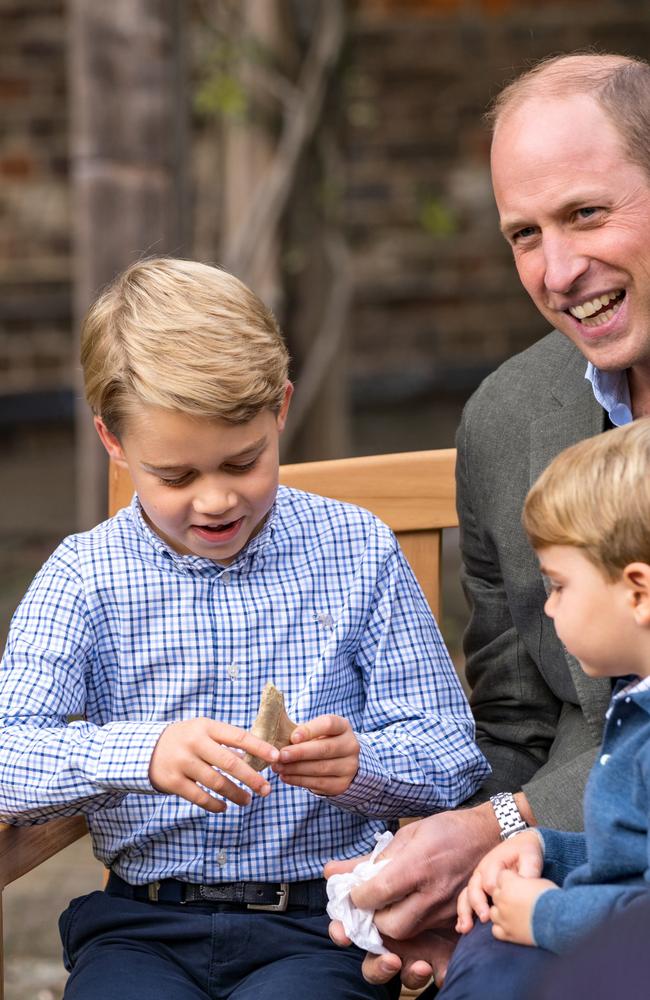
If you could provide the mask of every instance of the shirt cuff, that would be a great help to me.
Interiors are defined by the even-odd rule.
[[[357,773],[346,791],[338,795],[326,797],[331,803],[341,808],[368,816],[375,814],[379,802],[386,787],[387,779],[379,757],[373,748],[365,740],[363,734],[355,733],[360,748],[359,753],[359,767]]]
[[[536,829],[543,843],[544,855],[544,862],[543,877],[551,879],[559,885],[563,884],[568,874],[584,864],[587,860],[586,847],[586,840],[584,834],[560,831],[541,827]]]
[[[149,766],[154,749],[162,733],[171,723],[158,721],[149,723],[117,722],[107,724],[98,730],[101,743],[95,766],[94,781],[99,785],[115,791],[139,793],[160,794],[152,785],[149,779]]]
[[[556,933],[556,906],[565,906],[565,894],[557,888],[547,888],[535,900],[531,916],[531,931],[534,945],[552,951],[557,951]]]

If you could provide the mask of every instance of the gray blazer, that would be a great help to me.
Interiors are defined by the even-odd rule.
[[[545,591],[536,558],[521,527],[520,515],[527,490],[553,457],[567,446],[604,430],[605,416],[584,376],[586,365],[583,355],[556,330],[529,349],[506,362],[482,384],[466,405],[458,433],[457,494],[463,564],[463,584],[472,612],[465,638],[466,666],[479,743],[494,772],[475,800],[483,799],[497,791],[524,789],[539,824],[567,830],[582,830],[582,800],[585,781],[601,737],[604,717],[612,687],[608,679],[589,679],[557,639],[551,622],[544,614]]]

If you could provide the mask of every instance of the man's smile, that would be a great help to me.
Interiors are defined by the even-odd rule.
[[[578,305],[571,307],[566,311],[583,325],[587,327],[593,327],[602,325],[612,318],[618,310],[626,293],[622,288],[615,291],[597,296]]]

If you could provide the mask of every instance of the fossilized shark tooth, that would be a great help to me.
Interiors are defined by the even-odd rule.
[[[283,693],[269,680],[264,687],[261,698],[258,713],[251,729],[251,733],[280,749],[290,744],[290,736],[297,725],[288,716],[286,712]],[[258,771],[268,766],[267,762],[253,754],[245,753],[244,758],[245,762]]]

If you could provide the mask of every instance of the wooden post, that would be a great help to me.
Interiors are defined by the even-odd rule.
[[[172,253],[181,256],[185,242],[185,112],[183,42],[184,0],[163,0],[155,5],[145,0],[115,0],[110,4],[99,4],[91,0],[69,0],[69,72],[71,111],[71,167],[74,255],[74,311],[76,328],[97,291],[133,260],[146,255]],[[90,527],[106,516],[106,457],[98,443],[83,397],[81,373],[77,376],[77,515],[80,528]]]

